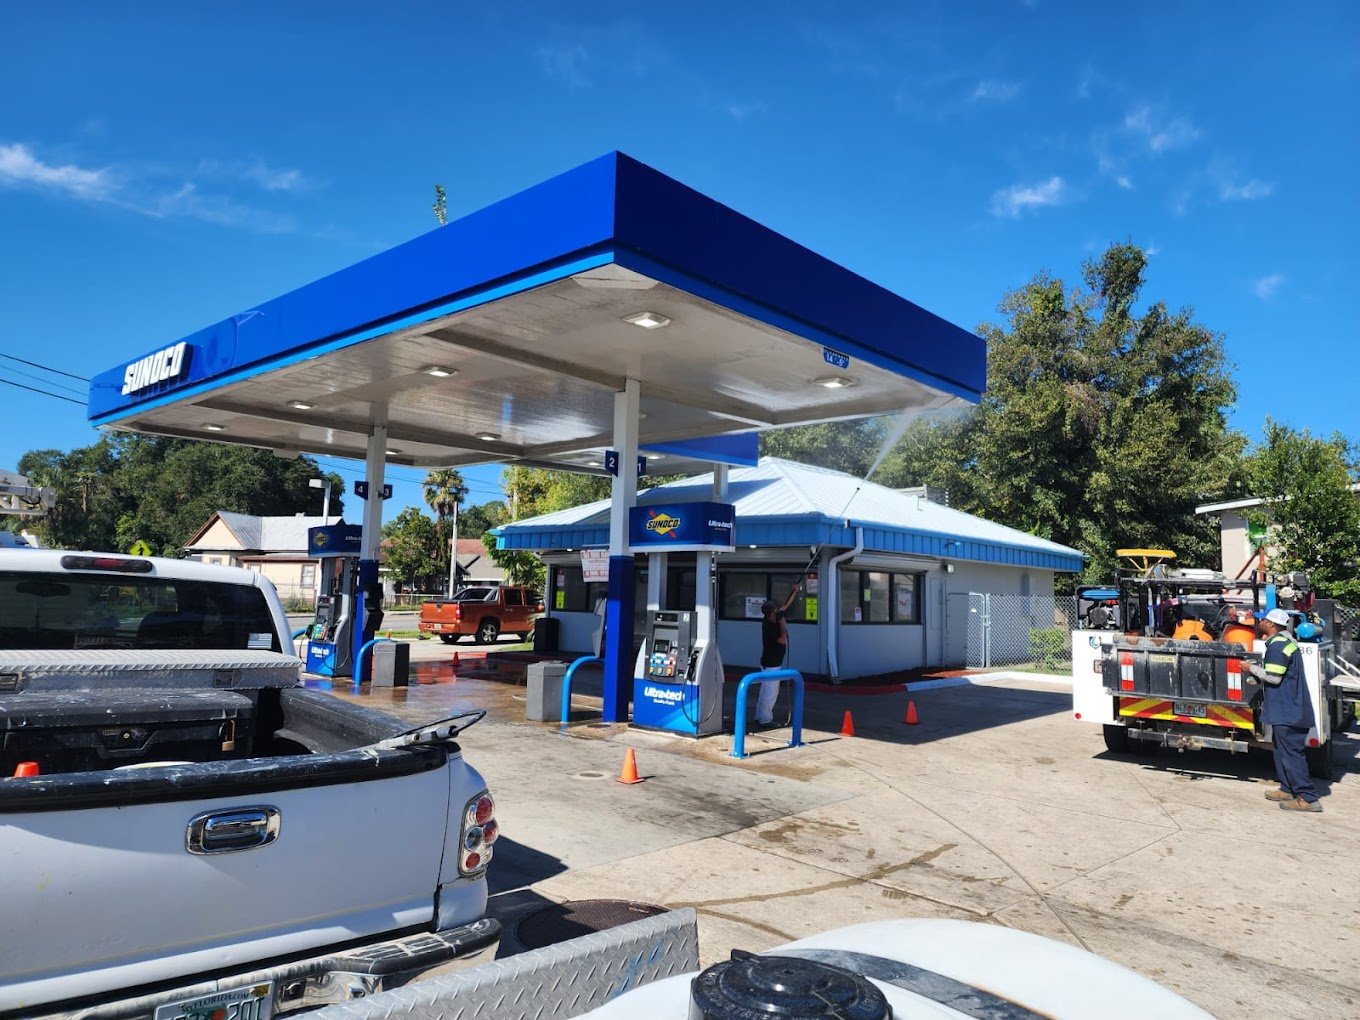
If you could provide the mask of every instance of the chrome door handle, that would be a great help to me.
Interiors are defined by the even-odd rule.
[[[186,851],[194,855],[207,855],[243,851],[267,845],[279,837],[281,814],[277,809],[269,806],[253,806],[202,813],[190,821],[186,835]]]

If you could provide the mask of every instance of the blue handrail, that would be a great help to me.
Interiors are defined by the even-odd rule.
[[[740,759],[750,756],[745,752],[746,722],[746,711],[749,687],[755,682],[790,680],[793,686],[791,722],[792,728],[791,738],[787,746],[791,748],[802,746],[801,736],[804,701],[804,680],[800,671],[789,669],[774,669],[753,672],[743,676],[739,683],[736,698],[733,749],[730,756]]]
[[[365,663],[365,657],[374,645],[381,642],[392,642],[390,638],[375,638],[361,645],[352,682],[361,683],[371,679],[371,677],[366,676]]]
[[[582,656],[571,663],[564,676],[562,689],[561,702],[560,727],[565,730],[569,721],[571,694],[571,686],[574,675],[578,667],[594,663],[603,667],[605,661],[599,656]]]
[[[294,641],[303,636],[306,635],[311,626],[309,625],[293,632],[290,638]]]

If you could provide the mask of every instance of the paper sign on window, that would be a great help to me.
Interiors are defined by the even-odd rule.
[[[804,600],[804,617],[807,622],[816,622],[818,619],[818,597],[814,596],[807,596]]]
[[[748,619],[763,619],[762,605],[765,599],[761,596],[753,596],[747,595],[745,598],[745,617]]]
[[[555,600],[554,604],[556,609],[560,610],[564,610],[565,606],[565,591],[559,589],[555,593]]]

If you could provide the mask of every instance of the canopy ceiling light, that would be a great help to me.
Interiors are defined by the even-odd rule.
[[[305,401],[297,400],[289,401],[287,406],[294,409],[302,411],[307,411],[313,409],[314,405]]]
[[[452,376],[458,373],[456,369],[435,365],[423,367],[420,371],[433,377],[440,378],[444,378]]]
[[[487,432],[479,432],[474,434],[477,439],[487,442],[494,442],[500,438],[498,435]]]
[[[204,425],[203,428],[208,431],[215,432],[220,432],[225,430],[225,426],[220,424],[210,423]]]
[[[844,376],[825,376],[813,380],[814,383],[829,389],[838,389],[847,388],[856,384],[852,378]]]
[[[645,311],[624,317],[624,321],[631,323],[648,330],[661,328],[670,324],[671,320],[667,317],[651,311]]]

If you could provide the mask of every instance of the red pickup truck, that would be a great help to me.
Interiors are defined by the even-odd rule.
[[[429,600],[422,604],[418,627],[420,631],[438,635],[443,642],[451,644],[463,636],[472,636],[477,644],[494,643],[502,632],[513,633],[525,639],[532,632],[535,620],[545,609],[539,593],[528,587],[501,585],[463,587],[450,598]]]

